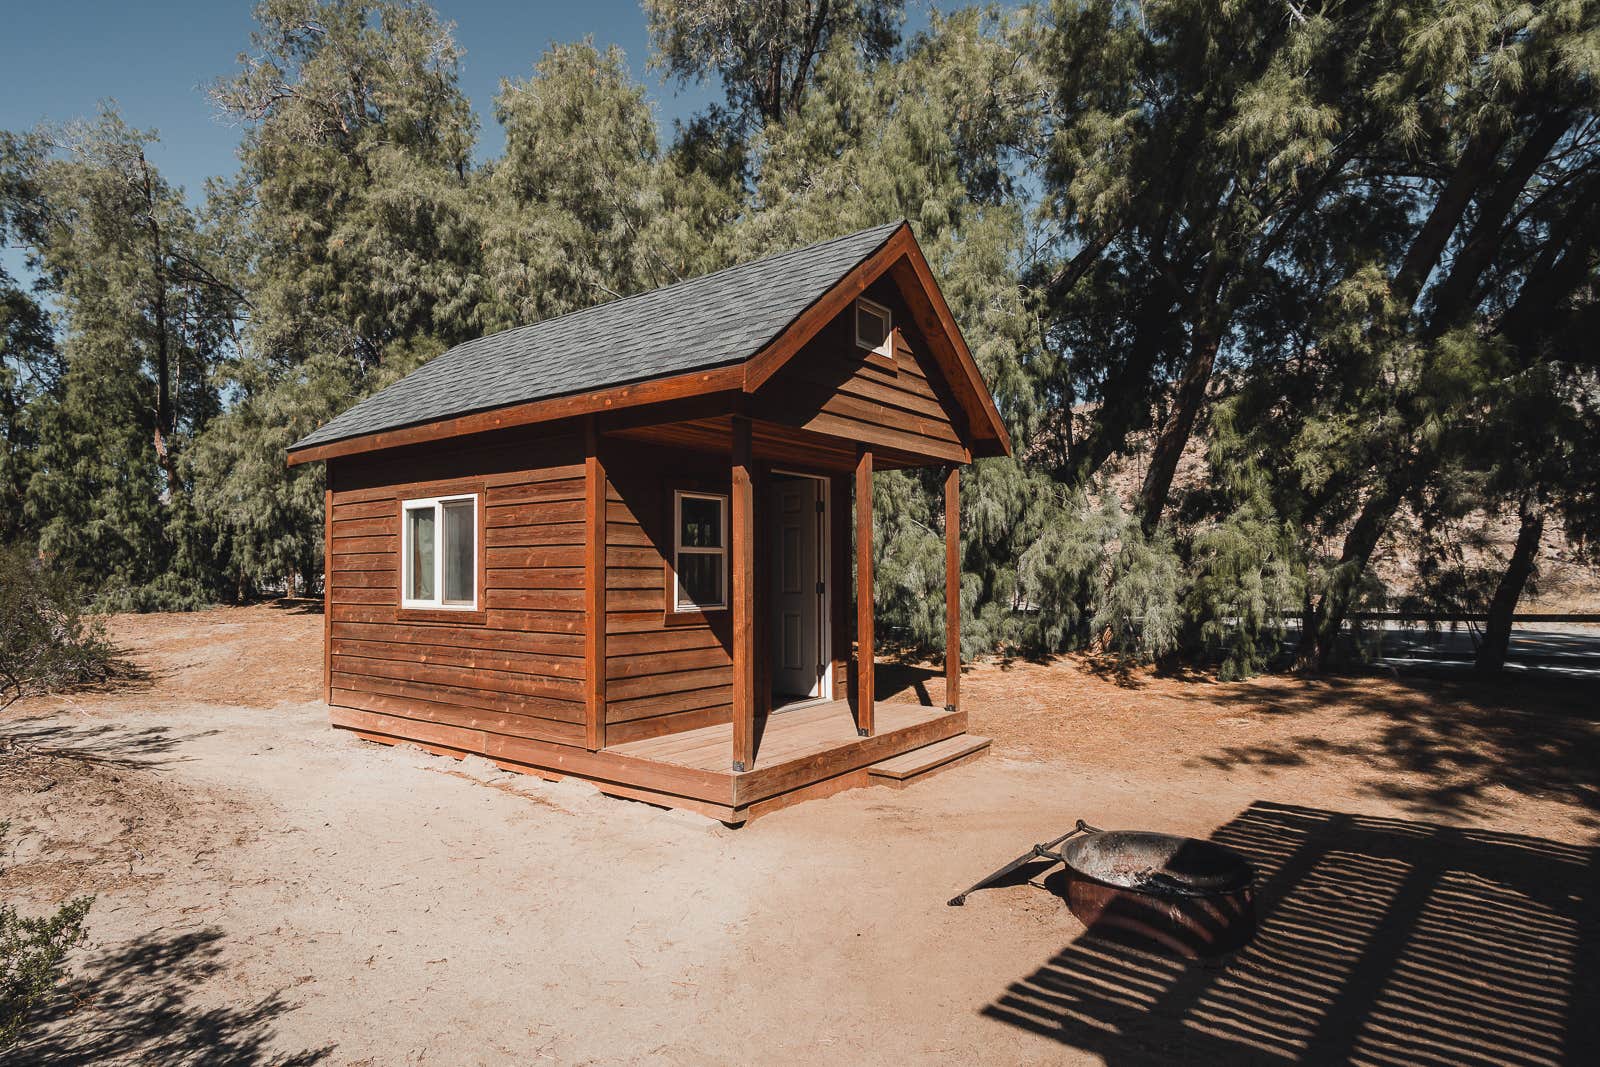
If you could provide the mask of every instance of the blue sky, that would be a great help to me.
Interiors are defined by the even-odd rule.
[[[209,82],[237,71],[237,55],[250,47],[253,0],[151,0],[147,2],[15,0],[0,17],[0,129],[16,130],[93,115],[102,100],[115,100],[129,125],[160,134],[149,155],[170,183],[183,187],[191,202],[199,202],[206,177],[234,172],[239,130],[217,118],[204,92]],[[502,77],[526,77],[548,44],[592,35],[599,46],[619,45],[654,103],[665,140],[675,120],[693,115],[719,94],[718,86],[668,83],[649,70],[646,20],[637,0],[588,0],[582,4],[492,3],[485,0],[434,0],[433,7],[454,26],[456,42],[465,50],[460,81],[479,118],[478,159],[493,157],[503,149],[503,138],[492,114],[492,98]],[[908,36],[927,26],[930,0],[909,0],[905,31]],[[26,276],[21,249],[0,248],[0,265],[16,276]],[[951,0],[936,5],[948,9],[959,5]]]
[[[0,129],[26,129],[43,120],[62,121],[93,114],[101,100],[115,99],[130,125],[159,131],[161,143],[151,154],[165,176],[197,199],[207,176],[233,172],[238,130],[216,119],[203,90],[210,81],[235,70],[237,53],[248,48],[252,5],[248,0],[125,2],[59,2],[26,0],[7,7],[0,33]],[[498,154],[503,142],[492,116],[492,98],[502,77],[523,77],[549,43],[593,35],[599,45],[619,44],[656,103],[663,127],[697,110],[712,98],[713,87],[665,85],[647,69],[648,41],[643,13],[634,0],[592,0],[579,4],[499,4],[470,0],[436,0],[435,9],[455,25],[456,40],[465,50],[461,83],[481,119],[479,158]]]
[[[251,0],[155,0],[148,2],[17,0],[0,19],[0,129],[25,130],[44,120],[59,122],[93,114],[101,100],[115,99],[130,125],[160,132],[151,156],[168,180],[185,188],[191,200],[199,199],[205,177],[233,172],[239,131],[216,118],[203,90],[209,82],[236,70],[237,53],[250,47]],[[499,154],[504,142],[492,115],[492,98],[502,77],[525,77],[548,44],[592,35],[599,45],[620,45],[655,103],[664,134],[670,132],[672,121],[693,114],[716,96],[716,86],[663,84],[658,74],[648,71],[648,34],[638,0],[589,0],[583,3],[492,3],[481,0],[435,0],[433,7],[454,24],[456,41],[465,49],[461,85],[480,117],[479,159]],[[927,0],[910,0],[906,28],[908,34],[927,26]]]

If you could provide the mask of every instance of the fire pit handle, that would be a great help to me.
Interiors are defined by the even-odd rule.
[[[968,895],[1001,879],[1033,860],[1043,858],[1058,862],[1064,862],[1063,857],[1054,850],[1067,840],[1081,834],[1099,833],[1103,831],[1079,819],[1073,829],[1051,841],[1035,845],[1028,851],[949,900],[946,905],[953,907],[963,906]]]

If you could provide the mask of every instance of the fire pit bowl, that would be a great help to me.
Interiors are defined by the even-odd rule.
[[[1065,844],[1059,852],[1067,870],[1067,894],[1070,911],[1094,934],[1171,951],[1193,959],[1231,952],[1243,946],[1255,932],[1254,869],[1242,855],[1216,843],[1160,833],[1136,831],[1106,831],[1078,836]]]

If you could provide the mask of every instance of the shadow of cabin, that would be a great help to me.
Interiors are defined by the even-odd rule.
[[[1106,1063],[1243,1063],[1543,1064],[1600,1062],[1600,918],[1595,914],[1599,851],[1531,837],[1257,802],[1211,836],[1248,856],[1258,867],[1260,929],[1252,944],[1221,966],[1155,955],[1086,936],[1013,985],[982,1012],[989,1017],[1103,1057]]]
[[[874,685],[875,701],[886,702],[908,691],[914,695],[918,704],[924,707],[936,707],[933,696],[928,687],[928,681],[944,679],[944,670],[908,663],[891,661],[877,663],[874,673]],[[849,684],[854,685],[853,667]]]
[[[727,495],[730,491],[729,467],[725,459],[706,454],[615,442],[607,469],[606,571],[607,575],[606,720],[612,738],[649,736],[645,731],[700,727],[732,720],[733,644],[731,613],[724,611],[674,613],[669,603],[669,567],[674,555],[673,498],[681,490]]]

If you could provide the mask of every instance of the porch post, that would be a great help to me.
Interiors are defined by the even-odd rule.
[[[754,499],[752,482],[751,423],[748,417],[735,416],[732,421],[733,432],[731,474],[731,603],[733,677],[732,712],[733,740],[732,769],[737,772],[753,768],[755,752],[756,671],[754,657]]]
[[[585,539],[584,552],[585,610],[587,618],[585,637],[585,744],[590,751],[597,751],[606,748],[606,600],[607,568],[606,564],[607,516],[606,471],[600,452],[597,428],[592,414],[584,419],[585,457]]]
[[[331,656],[332,598],[333,572],[332,568],[333,508],[333,463],[325,463],[326,473],[324,504],[324,556],[323,593],[324,681],[325,702],[332,705],[332,665]]]
[[[959,707],[959,690],[961,665],[960,626],[960,583],[961,577],[959,523],[959,467],[952,465],[947,470],[944,481],[945,527],[946,639],[945,669],[946,679],[945,710],[954,711]]]
[[[873,477],[874,457],[870,448],[860,447],[855,475],[856,515],[857,587],[856,597],[857,609],[857,723],[859,736],[871,736],[874,729],[874,616],[872,542],[873,538]]]

